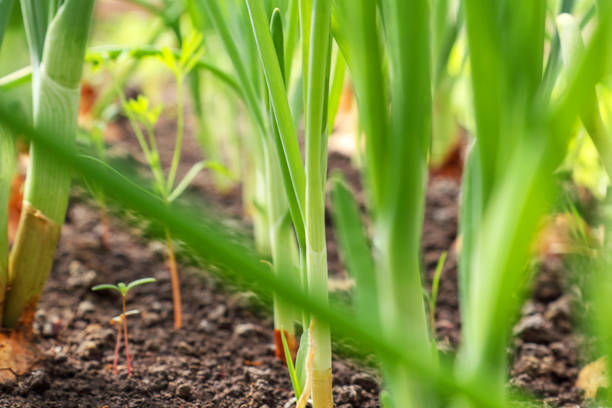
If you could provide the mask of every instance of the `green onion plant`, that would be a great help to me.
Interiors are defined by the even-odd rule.
[[[90,29],[94,0],[67,0],[61,3],[54,1],[33,1],[23,0],[21,4],[30,50],[32,67],[32,87],[34,122],[39,129],[51,129],[60,137],[62,142],[71,145],[74,141],[77,130],[77,118],[80,93],[79,89],[85,51]],[[8,272],[10,290],[6,291],[2,323],[4,327],[30,330],[36,306],[49,272],[66,212],[70,183],[70,173],[53,157],[40,153],[36,143],[32,143],[30,153],[30,164],[25,184],[23,209],[17,235],[11,251]]]
[[[334,2],[334,33],[351,73],[358,105],[360,126],[365,134],[365,156],[364,177],[370,199],[369,205],[373,224],[371,260],[364,263],[373,265],[373,269],[360,271],[358,276],[372,275],[377,293],[374,321],[381,336],[399,343],[409,343],[432,364],[434,363],[421,281],[420,240],[423,218],[428,153],[432,130],[432,95],[430,6],[428,1],[412,1],[388,0],[377,3],[366,1],[353,2],[338,0]],[[390,362],[385,366],[386,380],[394,406],[435,406],[436,399],[418,378],[411,375],[400,365]],[[352,245],[365,246],[353,237],[357,233],[351,234],[345,233],[346,242],[340,246],[345,248],[345,257],[350,256]],[[352,222],[336,217],[339,230],[348,229]],[[337,193],[340,200],[334,205],[347,206],[348,194]]]
[[[505,2],[487,3],[466,1],[465,8],[476,124],[475,139],[469,155],[463,183],[463,199],[460,226],[463,237],[463,246],[460,258],[460,297],[463,326],[463,340],[459,370],[465,379],[488,378],[490,392],[498,399],[504,399],[507,361],[504,351],[510,334],[511,324],[517,313],[528,272],[527,263],[533,238],[541,215],[551,208],[556,193],[553,172],[560,164],[572,135],[576,112],[585,112],[584,106],[593,106],[593,89],[609,69],[611,8],[609,2],[597,1],[598,19],[590,44],[567,72],[567,81],[557,94],[548,92],[544,76],[546,2]]]
[[[257,54],[249,53],[248,48],[256,49],[256,43],[250,30],[244,31],[241,27],[250,27],[247,9],[236,2],[237,13],[231,19],[221,3],[216,1],[198,1],[199,6],[206,12],[219,35],[224,47],[232,62],[241,88],[241,94],[252,121],[255,135],[251,138],[250,145],[254,147],[250,162],[254,164],[252,194],[247,200],[252,202],[255,243],[259,253],[265,257],[272,256],[273,268],[277,271],[295,270],[291,274],[294,279],[298,278],[299,262],[297,252],[296,240],[291,229],[291,221],[298,211],[297,201],[293,197],[293,187],[289,187],[291,194],[288,199],[286,190],[291,177],[283,156],[280,156],[279,138],[283,137],[274,122],[273,97],[266,89],[259,85],[264,79]],[[280,359],[284,353],[281,339],[284,334],[294,356],[297,344],[294,328],[294,323],[298,317],[290,304],[275,301],[275,332],[276,354]],[[284,70],[284,33],[279,15],[270,20],[264,13],[265,27],[261,26],[270,38],[271,52],[270,56],[279,69],[278,74],[279,86],[285,96],[288,74]],[[295,132],[292,136],[292,154],[300,160]],[[303,224],[300,223],[297,232],[297,242],[301,244],[304,240]],[[267,21],[272,21],[272,28],[276,41],[272,43],[270,27]],[[282,63],[283,71],[279,70]],[[250,184],[248,178],[245,183]]]

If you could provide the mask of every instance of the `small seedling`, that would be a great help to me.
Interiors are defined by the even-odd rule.
[[[111,318],[110,325],[117,325],[117,331],[116,344],[114,352],[113,367],[113,372],[116,376],[117,372],[117,367],[119,351],[121,340],[122,329],[127,319],[127,316],[139,314],[139,310],[131,310]],[[128,367],[128,373],[131,374],[131,361],[129,356],[129,352],[127,346],[127,335],[126,338],[126,356]]]
[[[129,352],[128,341],[127,316],[139,314],[139,311],[135,310],[126,311],[126,300],[129,290],[133,288],[147,283],[151,283],[156,281],[155,279],[150,277],[136,280],[126,284],[120,281],[117,285],[109,284],[103,284],[97,285],[92,288],[93,291],[104,290],[112,290],[120,293],[122,302],[122,313],[111,320],[110,325],[117,324],[117,340],[114,354],[113,369],[115,375],[117,372],[118,353],[121,339],[121,331],[123,328],[123,333],[126,357],[128,371],[128,375],[131,375],[132,368],[131,364],[131,360]]]

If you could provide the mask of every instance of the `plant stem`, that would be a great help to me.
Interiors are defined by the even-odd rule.
[[[183,73],[176,74],[177,100],[177,127],[175,145],[170,169],[168,174],[166,191],[171,192],[172,191],[181,154],[184,129],[184,112],[183,89]]]
[[[126,357],[127,362],[128,376],[131,376],[132,369],[128,343],[128,336],[126,306],[126,296],[122,294],[122,319],[124,334],[124,341]]]
[[[295,266],[297,257],[297,249],[288,211],[288,207],[281,174],[278,158],[269,142],[266,151],[266,156],[268,165],[267,170],[268,177],[267,182],[267,196],[270,248],[273,261],[274,271],[277,275],[284,274],[293,278],[297,278],[298,271]],[[291,304],[281,300],[275,294],[274,299],[274,318],[276,353],[277,358],[284,360],[284,354],[282,344],[280,340],[280,331],[284,332],[293,355],[296,351],[297,343],[295,338],[294,323],[296,315]]]
[[[9,278],[9,241],[8,234],[9,212],[9,201],[11,190],[11,185],[16,163],[15,157],[16,153],[14,140],[12,136],[4,126],[0,125],[0,327],[2,324],[2,317],[6,290]]]
[[[310,30],[310,47],[308,73],[308,87],[305,120],[306,167],[306,198],[305,202],[306,240],[306,261],[309,291],[312,295],[324,302],[328,300],[325,222],[325,177],[323,172],[326,167],[321,155],[325,138],[323,134],[326,130],[321,128],[327,113],[324,102],[327,94],[326,69],[328,65],[330,37],[331,2],[323,0],[314,0]],[[314,408],[325,408],[333,406],[331,387],[332,383],[331,364],[331,347],[330,328],[326,323],[317,321],[314,326],[312,342],[315,352],[312,377],[313,381],[313,390],[312,395]]]
[[[24,204],[19,229],[9,263],[10,267],[11,290],[7,293],[3,326],[13,328],[20,322],[26,332],[30,331],[37,302],[50,270],[67,208],[71,174],[56,157],[48,154],[34,142],[31,146],[31,160],[25,185]],[[46,34],[42,62],[39,69],[34,72],[33,89],[34,122],[37,129],[52,132],[61,144],[72,146],[76,137],[78,109],[80,98],[79,89],[84,57],[94,5],[94,0],[66,0],[50,23]],[[29,38],[30,44],[35,44],[35,40]]]
[[[165,231],[167,248],[168,250],[168,263],[171,277],[174,311],[174,326],[176,330],[182,328],[182,308],[179,278],[171,236],[169,231],[166,227]]]

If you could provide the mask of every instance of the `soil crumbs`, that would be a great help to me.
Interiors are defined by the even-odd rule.
[[[173,330],[171,285],[164,259],[164,246],[155,241],[146,242],[122,223],[112,221],[111,251],[103,250],[98,212],[88,204],[72,200],[55,264],[37,314],[35,328],[37,345],[44,355],[36,370],[11,382],[0,385],[0,407],[248,407],[271,408],[293,407],[291,384],[284,364],[274,358],[271,317],[254,309],[248,295],[228,293],[218,281],[189,266],[180,267],[185,329]],[[570,304],[562,285],[563,264],[545,262],[535,284],[534,296],[523,309],[522,319],[516,326],[511,368],[511,384],[533,392],[555,406],[577,406],[582,396],[573,386],[578,371],[577,346],[570,317]],[[460,340],[455,253],[452,248],[457,232],[457,207],[459,188],[455,181],[431,181],[428,191],[423,243],[426,283],[430,286],[432,273],[442,252],[449,251],[440,285],[436,317],[436,332],[442,344],[453,350]],[[89,289],[95,284],[122,281],[126,282],[148,276],[156,277],[157,283],[136,288],[130,294],[129,309],[139,309],[140,315],[130,319],[130,352],[133,356],[134,374],[128,378],[122,347],[118,376],[113,375],[112,364],[116,332],[108,322],[120,312],[119,298],[110,292],[93,292]],[[338,408],[361,407],[378,407],[379,379],[377,375],[347,360],[334,360],[334,402]],[[330,271],[342,271],[334,242],[330,243]],[[347,160],[331,160],[330,167],[344,167]]]

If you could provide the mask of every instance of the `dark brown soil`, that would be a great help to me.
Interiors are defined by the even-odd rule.
[[[521,311],[521,318],[514,328],[513,361],[510,374],[512,385],[532,392],[553,406],[575,407],[583,400],[581,391],[574,386],[581,364],[579,351],[584,340],[582,335],[575,331],[572,316],[574,306],[572,296],[567,289],[568,271],[562,260],[556,257],[547,257],[539,264],[539,273],[533,285],[533,297],[526,302]]]
[[[36,317],[35,340],[44,358],[37,370],[0,387],[0,407],[293,407],[291,385],[284,365],[274,358],[271,317],[250,295],[233,292],[194,266],[180,266],[184,314],[184,330],[173,331],[170,279],[164,262],[165,250],[159,242],[141,239],[142,231],[113,219],[110,252],[102,248],[98,211],[88,202],[73,198],[64,228],[56,261]],[[554,405],[574,406],[581,401],[580,393],[572,387],[578,372],[577,337],[574,333],[571,318],[571,302],[564,287],[565,267],[557,258],[542,261],[542,271],[536,280],[533,298],[523,308],[521,321],[517,324],[511,359],[511,384],[534,393]],[[460,323],[457,292],[455,241],[457,233],[458,185],[455,181],[439,179],[429,183],[423,241],[426,286],[431,286],[431,277],[442,251],[449,253],[441,281],[436,312],[436,332],[441,345],[454,350],[460,342]],[[140,310],[141,315],[130,319],[131,352],[134,357],[134,375],[128,378],[125,365],[120,366],[119,376],[113,375],[111,367],[116,333],[108,321],[119,312],[119,298],[112,293],[90,291],[94,284],[130,280],[154,275],[158,282],[135,289],[129,300],[129,308]],[[348,360],[334,360],[334,399],[337,407],[378,407],[379,379],[375,373]],[[208,178],[201,176],[196,179],[196,190],[234,219],[241,218],[240,192],[237,188],[223,195],[214,194]],[[363,193],[358,174],[347,157],[331,153],[329,169],[341,169],[363,203]],[[328,228],[329,269],[335,279],[343,281],[346,277],[337,252],[332,230]],[[197,149],[188,138],[181,173],[200,158]]]
[[[291,385],[285,368],[274,356],[271,319],[252,305],[248,295],[228,293],[217,281],[204,275],[193,267],[181,267],[185,329],[173,331],[170,281],[163,260],[163,248],[155,242],[145,242],[137,238],[138,233],[114,222],[110,253],[100,247],[98,213],[84,203],[72,203],[64,230],[56,262],[36,316],[36,343],[45,358],[36,371],[0,387],[0,407],[283,407],[292,399]],[[134,374],[128,378],[122,353],[118,377],[111,370],[115,333],[109,322],[119,311],[119,298],[110,292],[91,292],[91,286],[100,283],[131,280],[153,275],[158,282],[137,288],[130,294],[129,307],[140,310],[141,315],[130,319],[130,344],[134,362]],[[375,376],[347,361],[334,361],[334,395],[338,407],[377,407],[378,382]]]

